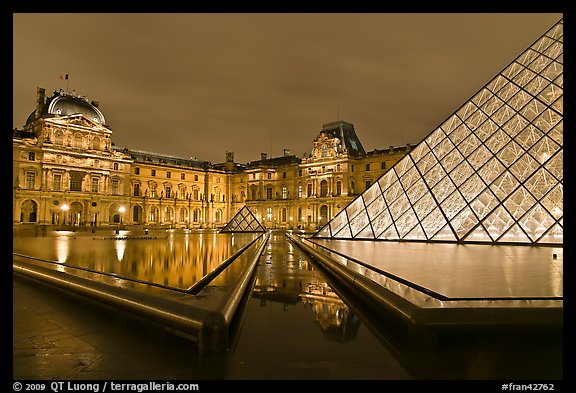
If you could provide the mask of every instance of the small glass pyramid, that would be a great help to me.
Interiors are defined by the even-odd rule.
[[[243,206],[232,218],[220,232],[265,232],[265,229],[259,222],[247,206]]]

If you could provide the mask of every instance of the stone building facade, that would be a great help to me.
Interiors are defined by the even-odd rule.
[[[352,123],[341,121],[324,124],[314,141],[311,153],[298,158],[286,149],[281,157],[268,157],[263,152],[259,160],[242,164],[234,162],[234,152],[226,152],[226,162],[214,164],[206,161],[115,147],[111,140],[112,132],[96,102],[70,92],[58,91],[48,98],[43,88],[37,88],[36,109],[29,116],[23,129],[13,129],[13,229],[32,227],[74,229],[105,227],[220,228],[243,207],[247,206],[265,227],[316,230],[331,219],[409,151],[413,144],[365,152]]]

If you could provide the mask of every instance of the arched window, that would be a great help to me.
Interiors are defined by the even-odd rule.
[[[156,222],[158,219],[158,209],[156,206],[152,206],[150,209],[150,216],[149,221],[154,222]]]
[[[185,208],[181,208],[179,213],[179,222],[187,222],[188,216],[188,210]]]

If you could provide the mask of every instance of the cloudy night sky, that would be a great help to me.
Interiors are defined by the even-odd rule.
[[[37,87],[44,87],[49,97],[54,90],[67,89],[99,103],[116,146],[184,157],[194,157],[216,163],[225,161],[225,151],[235,152],[235,161],[243,163],[259,159],[261,151],[279,157],[285,148],[299,156],[311,152],[312,142],[325,123],[341,120],[352,122],[366,151],[419,142],[439,125],[563,16],[558,13],[185,13],[13,13],[13,128],[21,128],[35,107]],[[69,75],[68,81],[59,79],[64,73]]]

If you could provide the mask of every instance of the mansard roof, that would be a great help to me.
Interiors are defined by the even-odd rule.
[[[338,153],[347,153],[351,156],[357,157],[365,155],[366,153],[355,131],[353,124],[345,121],[340,120],[338,121],[324,124],[318,138],[317,139],[323,135],[333,138],[337,138],[340,140],[341,148],[342,150]]]

